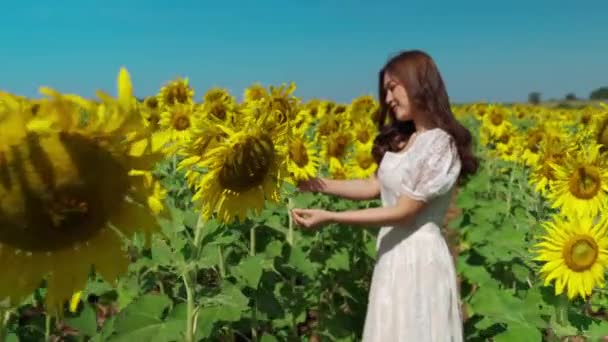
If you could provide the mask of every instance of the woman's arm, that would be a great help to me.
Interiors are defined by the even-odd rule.
[[[393,206],[336,212],[330,212],[330,221],[335,223],[366,226],[392,226],[406,223],[416,215],[426,204],[425,202],[413,199],[402,195],[394,206]]]
[[[367,179],[343,180],[338,180],[323,178],[314,179],[300,183],[299,187],[301,190],[308,191],[319,192],[352,200],[367,200],[377,198],[380,193],[380,185],[375,175],[373,175]]]
[[[405,224],[421,211],[426,206],[425,202],[402,196],[394,206],[347,211],[337,212],[333,212],[321,209],[292,209],[294,219],[296,223],[307,228],[312,228],[332,222],[341,224],[356,225],[367,227],[373,226],[378,227]]]

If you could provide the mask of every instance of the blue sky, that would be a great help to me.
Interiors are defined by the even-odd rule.
[[[74,0],[40,1],[23,0],[9,2],[0,13],[0,89],[26,96],[38,96],[38,87],[43,85],[89,97],[99,88],[115,94],[115,79],[120,66],[126,66],[131,73],[137,97],[155,93],[164,83],[179,76],[189,77],[199,99],[210,86],[226,87],[240,99],[245,87],[258,81],[266,85],[294,81],[297,86],[296,94],[306,99],[317,97],[346,102],[361,94],[376,94],[376,72],[390,56],[404,49],[422,49],[431,54],[440,68],[452,101],[526,101],[529,91],[542,91],[543,98],[562,97],[570,91],[586,98],[592,89],[608,84],[608,1],[556,1],[421,1],[350,0],[214,1],[100,1]]]

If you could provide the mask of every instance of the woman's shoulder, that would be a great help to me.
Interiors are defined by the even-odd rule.
[[[427,148],[435,146],[448,145],[454,143],[455,141],[452,135],[448,132],[442,128],[436,127],[423,132],[419,137],[424,143],[418,145],[424,148]]]

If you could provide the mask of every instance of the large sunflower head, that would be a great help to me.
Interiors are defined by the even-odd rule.
[[[588,298],[595,287],[604,287],[604,274],[608,266],[608,222],[606,217],[594,217],[557,216],[550,222],[544,223],[545,235],[541,237],[541,242],[537,243],[538,253],[536,260],[543,262],[541,273],[545,280],[545,286],[555,279],[555,291],[558,295],[567,290],[567,295],[571,300],[577,297]]]
[[[201,168],[207,170],[196,184],[191,184],[197,188],[193,200],[201,202],[201,209],[203,217],[209,217],[215,213],[219,219],[225,222],[230,222],[235,219],[244,220],[250,210],[258,213],[263,207],[265,200],[279,201],[279,191],[282,180],[286,175],[286,125],[280,125],[284,129],[267,130],[258,122],[259,118],[250,118],[250,122],[246,125],[238,127],[220,124],[215,125],[224,132],[225,138],[220,140],[207,150],[203,157],[199,159],[198,164]]]
[[[40,285],[42,278],[47,280],[47,305],[52,314],[61,314],[61,306],[75,292],[84,287],[92,267],[111,283],[127,268],[128,260],[122,248],[122,235],[130,239],[135,231],[142,230],[147,236],[158,228],[152,211],[160,209],[157,202],[151,201],[156,183],[146,184],[138,177],[131,177],[130,172],[134,165],[152,167],[154,160],[147,155],[131,156],[124,152],[130,149],[119,145],[128,143],[122,138],[111,139],[106,136],[112,133],[123,135],[120,130],[108,130],[114,125],[100,125],[101,119],[89,121],[105,129],[86,128],[87,123],[63,132],[61,123],[76,116],[80,111],[75,112],[47,111],[45,117],[31,120],[47,120],[46,124],[30,121],[20,128],[22,136],[20,141],[1,140],[0,149],[0,172],[3,176],[0,182],[0,264],[3,269],[3,283],[0,287],[0,300],[16,304]],[[0,131],[4,131],[5,125],[14,123],[0,121]],[[59,107],[64,111],[71,107]],[[153,203],[154,209],[147,206]]]
[[[561,208],[564,213],[578,216],[585,215],[592,217],[605,210],[608,205],[608,157],[600,152],[600,145],[596,144],[591,144],[584,147],[579,145],[579,149],[574,152],[570,152],[564,159],[562,164],[551,163],[554,170],[555,181],[553,182],[552,191],[548,194],[548,198],[553,201],[553,206]]]

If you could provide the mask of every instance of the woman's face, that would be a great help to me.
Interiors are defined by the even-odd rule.
[[[386,92],[386,96],[385,100],[387,104],[395,114],[397,120],[402,121],[413,120],[411,113],[409,99],[405,87],[393,76],[389,72],[385,72],[384,75],[383,85]]]

